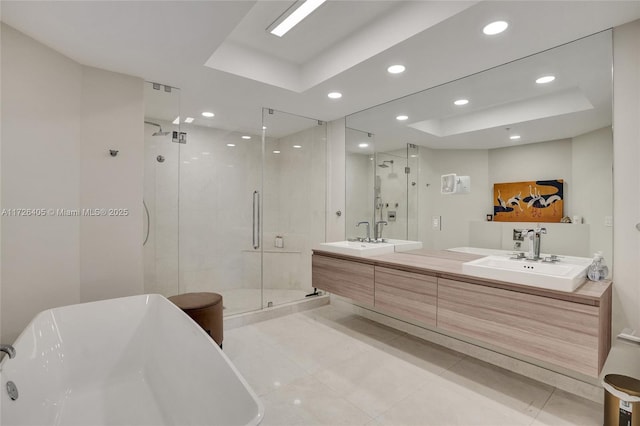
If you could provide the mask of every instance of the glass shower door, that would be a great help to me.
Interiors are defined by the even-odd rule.
[[[260,245],[260,209],[263,202],[262,189],[262,138],[260,133],[242,133],[209,127],[206,119],[197,119],[191,124],[183,124],[181,129],[186,133],[186,143],[180,146],[180,274],[180,292],[216,292],[222,295],[226,315],[255,310],[262,308],[262,261]]]
[[[326,123],[316,120],[264,108],[263,112],[264,142],[264,166],[263,230],[262,234],[264,307],[268,307],[303,299],[313,291],[311,280],[311,250],[317,244],[325,241],[326,209]]]

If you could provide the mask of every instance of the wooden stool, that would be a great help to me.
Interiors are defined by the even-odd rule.
[[[221,295],[217,293],[203,292],[197,293],[189,293],[172,296],[167,298],[181,309],[205,330],[222,349],[223,338],[223,300]]]

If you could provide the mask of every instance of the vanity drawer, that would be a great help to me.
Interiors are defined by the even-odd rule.
[[[375,271],[375,307],[390,313],[416,320],[426,325],[436,326],[437,292],[437,277],[376,266]]]
[[[360,302],[370,305],[374,305],[374,265],[362,263],[318,255],[312,255],[312,277],[313,287]]]
[[[593,376],[597,376],[600,368],[599,351],[599,334],[600,320],[598,307],[464,282],[439,278],[438,283],[438,300],[437,327],[486,342],[490,344]]]

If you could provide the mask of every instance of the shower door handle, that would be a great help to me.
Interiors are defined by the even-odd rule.
[[[260,246],[260,195],[258,191],[254,191],[253,194],[253,239],[253,248],[257,250]]]

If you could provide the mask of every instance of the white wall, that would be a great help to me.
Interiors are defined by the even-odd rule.
[[[582,216],[584,224],[589,225],[589,256],[598,251],[602,251],[605,259],[610,264],[613,260],[613,227],[606,224],[607,218],[613,218],[613,167],[613,140],[612,129],[608,127],[573,138],[572,149],[572,177],[570,183],[571,193],[569,216],[577,215]]]
[[[143,113],[142,80],[85,67],[3,24],[2,29],[2,151],[2,184],[1,199],[3,208],[79,209],[84,208],[129,208],[130,216],[121,220],[114,218],[82,218],[77,216],[3,217],[1,272],[2,276],[2,341],[12,341],[36,313],[44,309],[98,298],[134,294],[142,291],[141,249],[142,220],[140,216],[142,128]],[[115,143],[120,147],[123,157],[115,159],[108,157],[108,151]]]
[[[137,78],[84,66],[83,73],[81,131],[81,152],[80,205],[84,208],[100,208],[119,215],[100,217],[85,216],[80,218],[80,277],[81,287],[80,298],[82,302],[139,294],[143,292],[142,233],[143,129],[144,98],[142,81]],[[110,157],[109,148],[120,151],[116,157]]]
[[[340,241],[345,239],[345,209],[346,205],[345,184],[345,156],[346,126],[345,119],[343,118],[327,123],[327,206],[326,219],[327,223],[326,230],[326,241]],[[336,213],[341,212],[340,216]]]
[[[640,222],[640,200],[637,195],[640,183],[640,20],[613,29],[614,51],[614,115],[613,119],[614,159],[614,275],[613,335],[617,334],[626,325],[640,331],[640,253],[640,233],[634,226]]]
[[[2,148],[2,205],[4,209],[23,208],[57,208],[76,209],[80,207],[79,191],[80,169],[82,66],[7,26],[2,24]],[[80,242],[78,217],[3,217],[1,273],[2,277],[2,342],[12,342],[37,312],[56,306],[80,302]]]
[[[420,166],[419,221],[418,226],[420,238],[424,247],[429,248],[441,249],[469,245],[469,221],[484,220],[486,214],[491,212],[491,189],[488,183],[488,150],[436,150],[420,147]],[[471,193],[444,195],[440,193],[440,175],[454,173],[461,176],[470,176],[471,182]],[[433,229],[431,220],[433,216],[441,216],[441,229]]]

